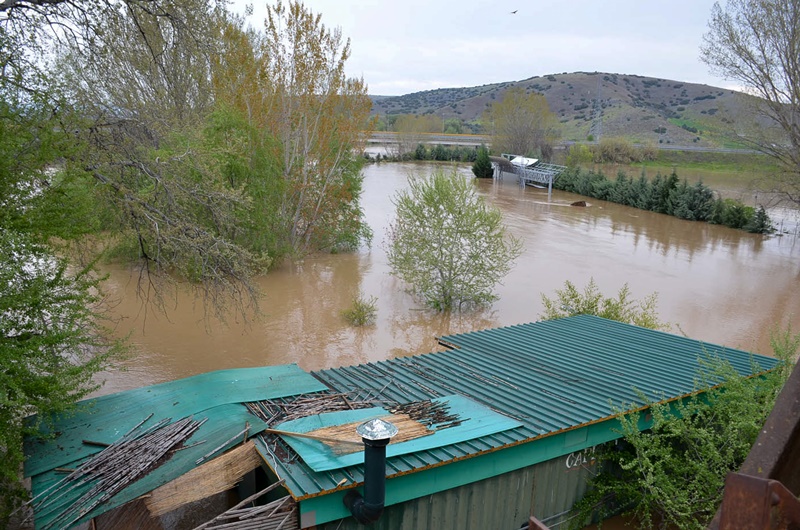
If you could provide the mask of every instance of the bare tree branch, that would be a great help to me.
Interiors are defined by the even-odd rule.
[[[724,9],[719,3],[715,3],[701,50],[701,58],[715,72],[742,85],[743,90],[752,96],[746,100],[752,107],[756,118],[743,139],[751,146],[776,160],[781,172],[772,179],[771,189],[795,204],[800,197],[800,0],[728,0]],[[783,136],[772,135],[775,125],[782,132]]]

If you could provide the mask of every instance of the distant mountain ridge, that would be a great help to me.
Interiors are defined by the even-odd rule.
[[[706,85],[636,75],[595,72],[575,72],[532,77],[528,79],[472,87],[448,88],[418,92],[400,96],[373,96],[373,114],[384,116],[394,114],[434,114],[446,119],[457,118],[479,130],[481,115],[492,102],[501,100],[506,90],[517,86],[529,93],[535,92],[543,94],[559,120],[564,141],[584,141],[605,136],[622,137],[638,143],[692,145],[715,147],[742,147],[741,135],[754,121],[745,102],[748,96],[732,90]]]

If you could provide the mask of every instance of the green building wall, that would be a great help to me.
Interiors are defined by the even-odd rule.
[[[594,473],[597,466],[592,455],[595,448],[589,448],[521,469],[387,507],[378,521],[367,527],[358,523],[351,517],[318,526],[322,530],[416,530],[424,529],[455,530],[475,529],[484,530],[516,530],[527,523],[529,516],[533,515],[553,529],[567,528],[572,505],[582,498],[587,488],[587,481]]]

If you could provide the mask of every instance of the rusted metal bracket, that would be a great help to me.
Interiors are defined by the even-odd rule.
[[[800,529],[800,501],[782,484],[776,480],[764,479],[738,473],[728,473],[725,485],[725,493],[721,509],[719,530],[760,530],[783,529]]]

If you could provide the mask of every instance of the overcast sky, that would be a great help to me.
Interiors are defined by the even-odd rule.
[[[305,0],[304,4],[316,13],[321,13],[324,25],[341,27],[344,36],[351,39],[352,55],[346,66],[350,76],[363,76],[372,95],[399,95],[430,89],[471,86],[515,80],[561,72],[592,71],[639,75],[727,87],[734,85],[709,73],[708,67],[699,60],[699,48],[711,14],[712,0],[493,0]],[[262,25],[266,4],[254,2],[253,25]],[[233,9],[240,10],[247,0],[235,0]]]

